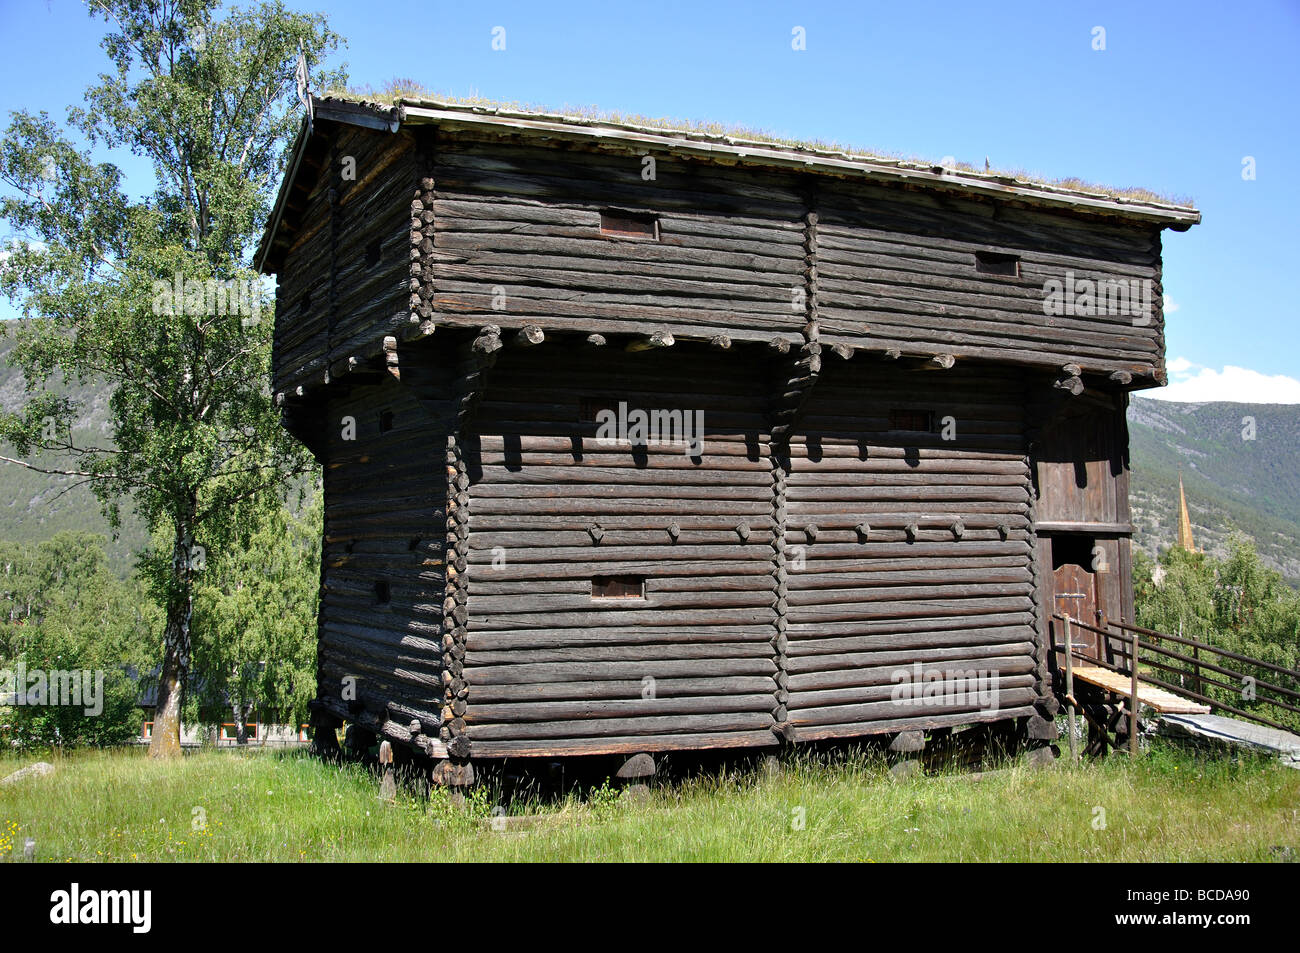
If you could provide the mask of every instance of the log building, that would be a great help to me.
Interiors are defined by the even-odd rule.
[[[1081,188],[701,133],[410,100],[393,106],[314,98],[259,253],[259,268],[278,276],[273,387],[286,424],[324,466],[325,520],[319,625],[317,724],[347,721],[454,765],[477,759],[743,747],[1011,721],[1034,737],[1055,737],[1051,613],[1132,621],[1126,408],[1128,392],[1165,383],[1160,233],[1199,222],[1196,209]],[[914,679],[951,690],[955,671],[997,691],[899,694]]]

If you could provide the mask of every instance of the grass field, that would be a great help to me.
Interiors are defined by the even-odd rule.
[[[1155,748],[1133,764],[1121,757],[1072,768],[1060,762],[1044,770],[1018,766],[978,776],[953,772],[894,781],[877,755],[798,756],[773,776],[729,768],[651,788],[650,796],[634,800],[605,786],[555,799],[516,799],[507,806],[508,820],[492,823],[493,787],[482,785],[458,808],[443,791],[400,790],[392,806],[377,799],[377,779],[360,765],[331,766],[300,752],[196,752],[171,765],[153,764],[136,749],[42,756],[56,765],[56,774],[0,787],[0,859],[21,863],[28,837],[37,861],[432,861],[465,860],[605,861],[1271,861],[1300,858],[1300,772],[1260,761],[1203,760],[1174,749]],[[0,776],[37,760],[0,755]]]

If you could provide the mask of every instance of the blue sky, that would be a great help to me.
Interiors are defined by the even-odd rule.
[[[937,160],[945,156],[1053,177],[1073,176],[1114,186],[1138,186],[1195,200],[1205,220],[1187,233],[1164,232],[1164,270],[1171,399],[1300,402],[1297,296],[1289,284],[1300,271],[1300,175],[1300,2],[1016,3],[751,2],[543,3],[287,0],[295,9],[323,11],[349,44],[343,54],[353,82],[380,86],[393,77],[410,77],[437,91],[554,106],[590,106],[638,114],[729,122],[801,139],[817,139]],[[107,63],[98,43],[102,28],[77,0],[0,0],[0,111],[45,109],[60,119]],[[114,157],[146,190],[151,173],[127,157]],[[807,49],[792,50],[792,29],[804,27]],[[505,27],[506,50],[492,50],[492,30]],[[1254,157],[1256,178],[1242,179],[1243,159]],[[1105,50],[1092,49],[1097,26],[1105,29]]]

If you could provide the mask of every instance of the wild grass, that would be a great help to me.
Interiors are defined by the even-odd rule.
[[[726,767],[651,788],[647,797],[634,798],[606,785],[547,799],[527,795],[497,807],[498,788],[483,784],[459,807],[443,792],[401,788],[392,805],[378,800],[376,776],[362,766],[325,764],[304,752],[196,752],[171,765],[152,763],[137,751],[96,751],[51,757],[56,774],[0,788],[0,858],[21,862],[28,837],[37,861],[963,861],[1268,861],[1300,856],[1300,772],[1253,760],[1205,760],[1174,749],[1155,748],[1133,764],[1121,756],[1072,768],[1060,763],[1042,770],[1019,765],[986,774],[937,773],[896,782],[878,756],[855,754],[833,758],[803,754],[784,762],[778,774]],[[6,774],[35,759],[0,755],[0,773]],[[493,823],[494,806],[510,815]]]

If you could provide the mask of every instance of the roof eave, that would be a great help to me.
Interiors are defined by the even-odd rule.
[[[959,191],[1053,207],[1084,209],[1183,230],[1202,221],[1200,210],[1056,190],[1029,184],[997,181],[995,176],[982,177],[948,169],[905,168],[842,155],[783,148],[762,142],[720,138],[716,141],[674,135],[671,131],[623,125],[574,123],[554,118],[537,118],[520,115],[433,108],[406,104],[400,110],[408,124],[431,123],[452,128],[502,128],[541,135],[657,148],[676,153],[706,157],[724,156],[748,164],[774,166],[849,177],[857,176],[896,181],[949,191]]]

